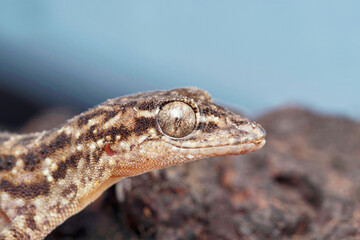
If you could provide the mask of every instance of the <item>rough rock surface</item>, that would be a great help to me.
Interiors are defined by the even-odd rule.
[[[53,232],[47,239],[169,239],[327,239],[360,239],[360,124],[344,118],[321,116],[302,109],[284,108],[267,114],[258,120],[268,132],[267,145],[261,150],[249,155],[218,158],[203,160],[192,163],[134,177],[107,191],[102,197],[79,214],[71,218]]]

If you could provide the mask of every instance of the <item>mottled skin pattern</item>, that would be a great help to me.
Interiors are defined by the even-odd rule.
[[[23,135],[0,133],[0,222],[2,229],[0,239],[42,239],[50,232],[68,218],[80,211],[99,196],[106,189],[123,178],[138,175],[146,172],[213,156],[249,153],[262,147],[265,143],[265,132],[259,125],[214,104],[207,92],[192,87],[168,91],[143,93],[110,100],[82,114],[71,119],[58,128],[48,131]]]

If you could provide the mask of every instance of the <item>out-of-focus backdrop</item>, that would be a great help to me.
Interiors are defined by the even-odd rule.
[[[360,27],[360,1],[354,1],[175,1],[40,1],[28,2],[18,1],[1,1],[0,6],[0,115],[7,116],[2,125],[9,126],[19,125],[29,116],[40,109],[53,106],[69,106],[79,111],[112,97],[142,91],[190,86],[194,86],[206,89],[219,101],[233,107],[240,108],[249,115],[256,115],[285,104],[299,104],[322,112],[347,116],[360,119]]]
[[[267,144],[262,150],[243,156],[234,156],[202,161],[128,179],[105,193],[85,210],[68,220],[48,236],[48,240],[95,239],[277,239],[360,239],[360,106],[360,1],[308,0],[296,1],[208,0],[186,1],[94,1],[90,0],[68,1],[34,0],[30,1],[2,0],[0,4],[0,131],[32,132],[57,126],[73,115],[109,98],[142,91],[190,86],[206,89],[221,104],[243,112],[252,119],[256,119],[267,131]],[[294,104],[301,107],[277,109],[282,106]],[[302,108],[308,108],[321,114],[312,114]]]

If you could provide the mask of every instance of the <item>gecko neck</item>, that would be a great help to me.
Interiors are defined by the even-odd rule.
[[[17,217],[19,207],[30,216],[37,216],[37,225],[32,227],[36,230],[43,228],[48,230],[40,232],[47,232],[54,228],[70,216],[81,210],[100,195],[104,190],[121,179],[117,178],[111,178],[111,174],[103,157],[104,150],[99,144],[94,147],[93,142],[88,139],[89,129],[84,128],[80,131],[74,119],[69,121],[60,128],[42,132],[22,135],[5,133],[0,133],[0,187],[5,190],[1,193],[5,198],[22,199],[19,206],[9,206],[0,197],[0,207],[10,222]]]

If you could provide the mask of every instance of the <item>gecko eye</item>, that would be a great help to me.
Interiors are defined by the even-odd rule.
[[[160,110],[158,117],[158,122],[160,127],[163,132],[169,136],[176,138],[180,138],[188,135],[194,130],[196,123],[196,118],[195,113],[192,107],[184,102],[178,101],[174,101],[165,104]]]

